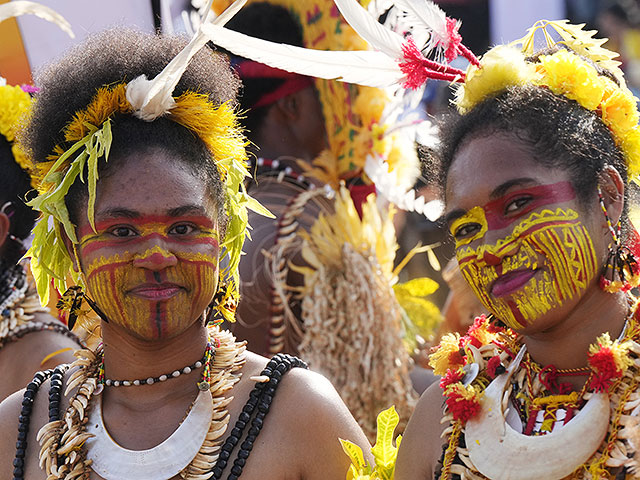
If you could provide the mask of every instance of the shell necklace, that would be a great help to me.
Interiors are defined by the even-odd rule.
[[[136,452],[124,449],[110,439],[102,421],[100,398],[95,398],[101,390],[98,386],[100,354],[86,349],[75,352],[78,358],[71,367],[77,367],[67,382],[65,397],[74,392],[69,398],[69,406],[60,419],[47,423],[38,433],[37,438],[40,445],[40,464],[49,479],[91,478],[91,469],[107,479],[168,479],[178,474],[183,480],[193,480],[204,478],[217,460],[221,444],[221,439],[227,429],[229,418],[227,407],[232,398],[225,396],[240,379],[240,371],[245,361],[245,347],[243,343],[236,343],[234,336],[227,331],[222,331],[217,327],[209,327],[209,340],[216,343],[216,355],[211,367],[210,389],[201,390],[191,410],[181,425],[166,441],[150,450]],[[169,470],[159,473],[155,466],[144,458],[144,453],[150,452],[156,461],[162,451],[166,457],[178,456],[175,449],[168,456],[166,446],[172,447],[176,445],[180,453],[178,458],[160,460]],[[120,462],[138,466],[134,470],[121,470]],[[107,455],[109,459],[101,458],[95,467],[91,464],[101,455]],[[186,440],[190,436],[188,447],[177,442]],[[200,444],[199,450],[191,445]],[[181,463],[182,469],[175,472]]]

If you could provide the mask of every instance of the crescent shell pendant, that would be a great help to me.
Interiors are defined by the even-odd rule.
[[[484,393],[481,410],[479,414],[467,422],[465,429],[465,439],[471,461],[479,473],[491,479],[500,480],[525,480],[535,478],[543,478],[547,480],[559,480],[569,475],[590,458],[598,449],[608,431],[610,411],[610,402],[607,393],[594,393],[577,415],[561,428],[543,436],[528,436],[515,431],[506,421],[502,409],[502,400],[505,388],[518,366],[527,347],[523,345],[517,357],[511,364],[505,373],[493,380]]]
[[[129,450],[118,445],[108,432],[104,424],[102,413],[102,397],[91,411],[88,420],[86,431],[94,436],[86,441],[87,458],[92,460],[91,468],[105,480],[166,480],[175,476],[185,468],[197,454],[203,443],[210,426],[213,413],[212,395],[209,390],[200,391],[186,418],[170,437],[155,447],[147,450]]]

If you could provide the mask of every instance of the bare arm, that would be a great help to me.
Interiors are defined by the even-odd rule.
[[[421,397],[409,421],[399,449],[395,473],[395,480],[430,480],[434,478],[434,471],[443,450],[444,439],[439,437],[447,426],[440,423],[444,398],[440,386],[436,383],[430,386]]]
[[[295,369],[289,374],[282,386],[282,404],[278,407],[291,413],[287,414],[286,427],[292,434],[288,449],[287,458],[297,464],[296,469],[300,474],[294,478],[309,480],[344,479],[351,462],[342,449],[339,439],[347,439],[361,447],[368,461],[373,462],[370,453],[370,446],[363,432],[350,413],[329,381],[317,373]]]

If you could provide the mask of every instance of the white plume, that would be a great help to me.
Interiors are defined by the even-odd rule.
[[[31,14],[55,24],[72,38],[76,38],[68,21],[61,15],[49,7],[30,1],[11,1],[0,6],[0,22],[10,18],[27,14]]]
[[[427,203],[423,196],[416,197],[416,192],[412,189],[405,191],[398,186],[398,181],[396,171],[390,171],[388,163],[381,156],[367,156],[364,170],[368,177],[372,180],[376,187],[376,191],[388,201],[404,211],[414,211],[423,215],[431,221],[435,221],[441,216],[443,209],[443,203],[439,200],[433,200]]]
[[[395,60],[399,59],[403,57],[402,46],[404,42],[404,38],[400,35],[392,31],[381,24],[363,7],[355,0],[333,0],[346,20],[355,31],[374,49],[383,52]]]
[[[325,51],[301,48],[284,44],[279,44],[255,38],[212,24],[202,25],[202,30],[212,42],[238,55],[282,70],[325,79],[336,79],[345,82],[380,88],[387,87],[401,83],[405,76],[395,60],[381,52],[371,51]]]
[[[168,112],[176,105],[172,95],[177,84],[184,73],[194,55],[210,40],[202,30],[207,24],[211,9],[212,0],[208,0],[206,7],[204,17],[196,33],[182,51],[152,80],[148,80],[145,74],[135,78],[127,84],[126,97],[134,109],[134,115],[145,121],[152,121]],[[248,0],[237,0],[213,21],[222,25],[229,21],[242,7]]]
[[[426,39],[417,44],[426,42],[428,36],[428,41],[425,46],[428,51],[432,50],[439,43],[446,49],[448,45],[447,22],[446,14],[436,5],[430,1],[424,0],[394,0],[395,8],[403,12],[408,24],[411,25],[411,32],[415,39]]]

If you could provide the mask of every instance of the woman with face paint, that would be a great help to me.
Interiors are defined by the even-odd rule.
[[[0,478],[172,479],[223,478],[341,478],[349,465],[337,438],[349,437],[366,446],[366,439],[329,382],[305,369],[302,361],[284,354],[269,360],[250,353],[227,332],[216,326],[221,318],[233,319],[239,260],[247,226],[247,208],[268,214],[241,186],[247,173],[245,143],[234,112],[237,81],[222,56],[207,49],[195,53],[203,43],[200,31],[188,45],[179,37],[163,37],[120,29],[98,34],[44,71],[37,83],[43,88],[22,138],[39,171],[39,196],[29,204],[42,213],[30,253],[38,291],[45,302],[52,282],[64,293],[63,301],[78,318],[90,307],[101,318],[102,344],[95,350],[78,350],[76,363],[36,375],[28,387],[0,405]]]
[[[29,109],[32,103],[29,93],[19,86],[3,85],[4,79],[0,78],[0,315],[0,369],[2,380],[0,384],[0,401],[24,386],[38,370],[54,367],[60,363],[73,361],[72,352],[79,347],[78,339],[60,322],[48,314],[48,310],[41,306],[33,285],[28,280],[24,267],[18,263],[26,251],[25,243],[38,215],[24,204],[24,198],[32,188],[27,170],[28,164],[24,154],[14,142],[20,119]]]
[[[455,242],[457,260],[462,274],[490,315],[477,318],[465,336],[446,335],[429,360],[441,380],[423,395],[407,427],[398,457],[395,479],[439,478],[542,479],[638,478],[640,470],[640,328],[632,288],[638,286],[638,236],[629,219],[630,182],[640,173],[638,109],[612,53],[589,33],[565,22],[539,22],[515,45],[494,47],[468,72],[455,100],[459,112],[445,124],[442,148],[434,168],[446,201],[445,219]],[[546,38],[548,48],[534,52],[533,44]]]

